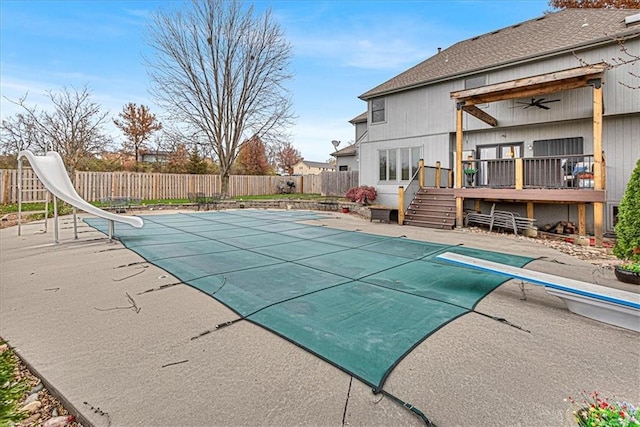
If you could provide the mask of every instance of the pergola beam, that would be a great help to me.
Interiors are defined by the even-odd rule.
[[[451,92],[450,96],[459,103],[463,102],[465,106],[533,96],[589,86],[591,80],[601,76],[608,67],[604,62],[592,65],[539,75],[514,80],[460,91]]]
[[[497,119],[492,116],[474,105],[466,105],[462,107],[464,111],[495,128],[498,124]]]
[[[456,172],[455,188],[462,188],[462,180],[463,110],[493,127],[498,125],[497,119],[478,108],[477,104],[529,97],[592,86],[593,90],[593,142],[594,164],[594,190],[599,191],[605,190],[606,186],[602,150],[602,118],[603,114],[602,81],[604,73],[609,67],[605,62],[591,65],[504,82],[450,93],[451,98],[456,101]],[[604,204],[600,202],[593,202],[594,218],[594,232],[597,245],[602,245],[604,224]],[[456,194],[456,222],[458,227],[462,226],[464,197]],[[534,207],[528,207],[528,211]]]

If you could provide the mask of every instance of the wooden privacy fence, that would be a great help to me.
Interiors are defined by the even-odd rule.
[[[221,179],[219,175],[164,174],[124,172],[92,172],[76,171],[75,176],[75,188],[79,195],[87,201],[99,201],[106,198],[121,197],[146,200],[153,199],[187,199],[189,193],[217,194],[221,192]],[[358,185],[358,173],[351,171],[323,172],[319,175],[289,176],[250,176],[230,175],[228,196],[235,197],[276,194],[280,183],[290,181],[295,183],[295,193],[318,194],[341,197],[351,188]],[[14,169],[1,169],[0,174],[0,203],[18,203],[18,171]],[[23,170],[23,189],[28,185],[33,189],[44,188],[31,169],[26,166]],[[23,192],[23,201],[39,200],[36,192]]]

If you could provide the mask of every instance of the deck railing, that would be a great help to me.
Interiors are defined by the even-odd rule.
[[[518,188],[516,183],[520,180],[523,189],[594,189],[594,156],[590,154],[558,156],[550,156],[516,159],[470,159],[463,161],[465,178],[462,184],[468,188],[480,188],[484,187],[495,188]],[[521,171],[518,165],[521,160]]]

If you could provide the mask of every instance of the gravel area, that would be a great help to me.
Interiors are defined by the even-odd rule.
[[[507,237],[515,239],[528,241],[546,246],[588,262],[594,265],[604,268],[612,269],[622,262],[612,254],[612,248],[615,242],[615,239],[604,239],[604,247],[584,246],[572,243],[570,236],[556,235],[550,233],[546,233],[534,238],[520,235],[504,234]],[[462,232],[477,233],[496,234],[477,227],[462,228]]]
[[[16,363],[15,376],[17,381],[26,380],[29,390],[23,397],[19,403],[18,407],[28,413],[28,417],[20,422],[15,424],[15,427],[28,427],[43,426],[47,421],[57,417],[69,416],[70,413],[52,393],[44,387],[41,380],[32,373],[24,363],[14,353],[13,357]],[[82,427],[82,425],[74,420],[69,422],[56,424],[59,426],[78,427]],[[6,343],[0,346],[0,351],[7,351]],[[0,337],[0,342],[4,341]]]

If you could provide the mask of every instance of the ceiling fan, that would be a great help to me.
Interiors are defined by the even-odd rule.
[[[541,98],[537,99],[532,97],[530,102],[520,102],[516,101],[516,104],[519,104],[524,105],[523,109],[526,109],[530,107],[537,107],[545,110],[549,110],[551,108],[542,104],[546,104],[560,101],[560,99],[549,100],[545,100],[545,98]]]

